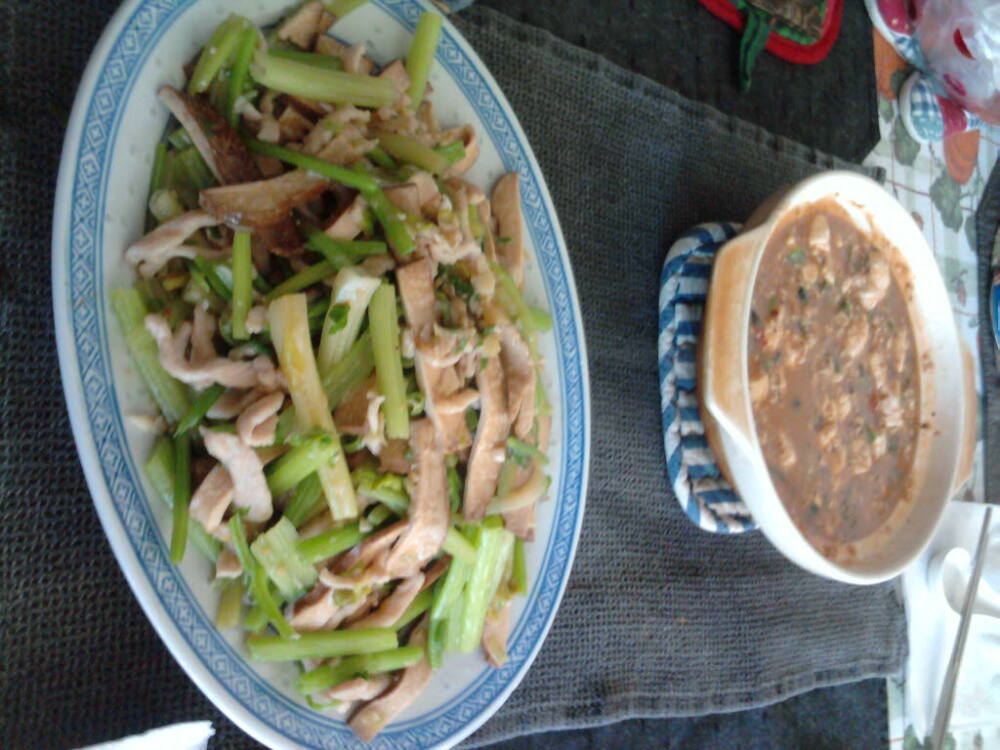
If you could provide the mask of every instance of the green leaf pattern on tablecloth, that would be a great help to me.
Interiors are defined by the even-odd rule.
[[[896,161],[907,166],[913,165],[920,151],[920,144],[916,142],[905,128],[901,119],[897,118],[893,123],[892,128],[892,133],[893,151]]]
[[[930,191],[931,200],[940,214],[944,226],[954,230],[960,229],[963,221],[963,216],[960,204],[961,198],[961,189],[948,172],[941,172],[931,186]]]

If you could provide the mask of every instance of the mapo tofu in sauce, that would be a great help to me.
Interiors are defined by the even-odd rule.
[[[758,438],[778,495],[805,536],[827,557],[877,531],[912,493],[911,473],[920,430],[919,360],[907,300],[912,291],[897,252],[860,231],[837,203],[829,199],[794,210],[777,225],[764,251],[753,292],[748,353],[750,393]]]

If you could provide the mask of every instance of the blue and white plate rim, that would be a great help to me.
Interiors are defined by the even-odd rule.
[[[81,81],[63,145],[53,221],[52,256],[53,302],[61,375],[76,444],[95,506],[121,568],[148,618],[188,674],[228,717],[271,746],[363,747],[342,723],[295,703],[260,678],[217,632],[168,556],[128,448],[111,370],[107,333],[107,307],[101,281],[102,255],[101,228],[110,157],[122,116],[119,107],[151,47],[179,15],[201,0],[129,0],[116,12],[96,46]],[[512,109],[487,69],[458,31],[446,20],[436,60],[453,76],[485,124],[508,170],[521,172],[526,227],[533,240],[555,326],[563,424],[562,464],[565,468],[553,526],[537,580],[512,635],[510,661],[500,670],[484,670],[462,693],[427,714],[389,727],[372,745],[376,747],[424,747],[453,745],[479,727],[502,703],[523,677],[546,636],[567,583],[580,533],[588,478],[590,433],[589,384],[583,327],[564,238],[539,166]],[[410,31],[429,4],[416,0],[373,0],[375,4]]]

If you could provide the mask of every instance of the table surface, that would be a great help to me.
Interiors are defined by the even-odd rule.
[[[488,5],[602,54],[617,63],[726,111],[812,146],[859,161],[879,138],[870,32],[861,2],[849,2],[842,35],[827,62],[813,67],[791,66],[766,54],[762,56],[750,94],[740,94],[735,82],[738,35],[694,3],[675,3],[666,8],[652,0],[633,0],[627,5],[609,0],[601,4],[564,0],[537,3],[526,0],[482,0]],[[885,686],[880,679],[855,684],[814,691],[764,709],[690,719],[652,720],[639,719],[603,728],[539,735],[496,745],[499,749],[534,748],[735,746],[752,737],[760,747],[869,747],[873,736],[886,745]],[[68,47],[49,46],[47,67],[39,70],[37,83],[51,93],[49,109],[37,114],[48,123],[64,123],[70,109],[78,76],[101,29],[92,14],[87,22],[70,17],[73,32],[89,42]],[[163,671],[171,690],[195,690],[166,653],[130,595],[122,593],[124,638],[149,644],[149,668]],[[105,725],[111,733],[140,730],[142,719],[163,722],[193,718],[171,714],[169,689],[161,696],[137,696],[136,705],[122,713],[121,725],[107,726],[99,714],[87,720],[93,736],[113,737],[96,729]],[[13,131],[4,117],[3,134],[19,133],[5,142],[21,160],[30,156],[55,177],[61,140],[42,141],[37,133]],[[114,561],[106,547],[73,550],[114,578]],[[31,219],[39,226],[48,226],[52,195],[39,196]],[[42,283],[28,290],[10,288],[10,274],[1,274],[4,294],[32,294],[48,300],[48,292]],[[215,711],[205,711],[222,734],[239,742],[240,732]],[[29,29],[40,34],[46,19],[37,11],[16,25],[22,35]],[[15,28],[12,16],[24,10],[15,3],[0,9],[0,27]],[[0,689],[7,710],[17,710],[16,686],[4,684]],[[100,690],[100,681],[117,679],[96,666],[91,670],[92,683],[80,689]],[[19,228],[4,227],[4,241],[29,241]],[[115,0],[98,1],[106,20],[118,6]],[[28,561],[8,561],[5,575],[16,575]],[[80,522],[89,526],[97,525],[96,515],[88,507]],[[65,414],[52,414],[55,429],[67,430]],[[36,746],[29,738],[15,736],[8,746]],[[24,40],[14,39],[14,54],[24,53]],[[39,668],[66,668],[48,659]],[[59,710],[55,705],[32,710]],[[12,712],[7,731],[14,731]],[[47,258],[47,244],[38,250]],[[840,117],[823,116],[836,110]]]

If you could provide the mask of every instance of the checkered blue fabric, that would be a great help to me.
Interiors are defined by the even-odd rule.
[[[749,510],[722,475],[706,439],[696,397],[696,351],[712,264],[719,248],[739,231],[740,224],[724,223],[702,223],[680,236],[668,252],[661,274],[659,310],[659,367],[664,443],[668,474],[677,499],[689,518],[702,529],[716,533],[742,533],[756,528]]]

